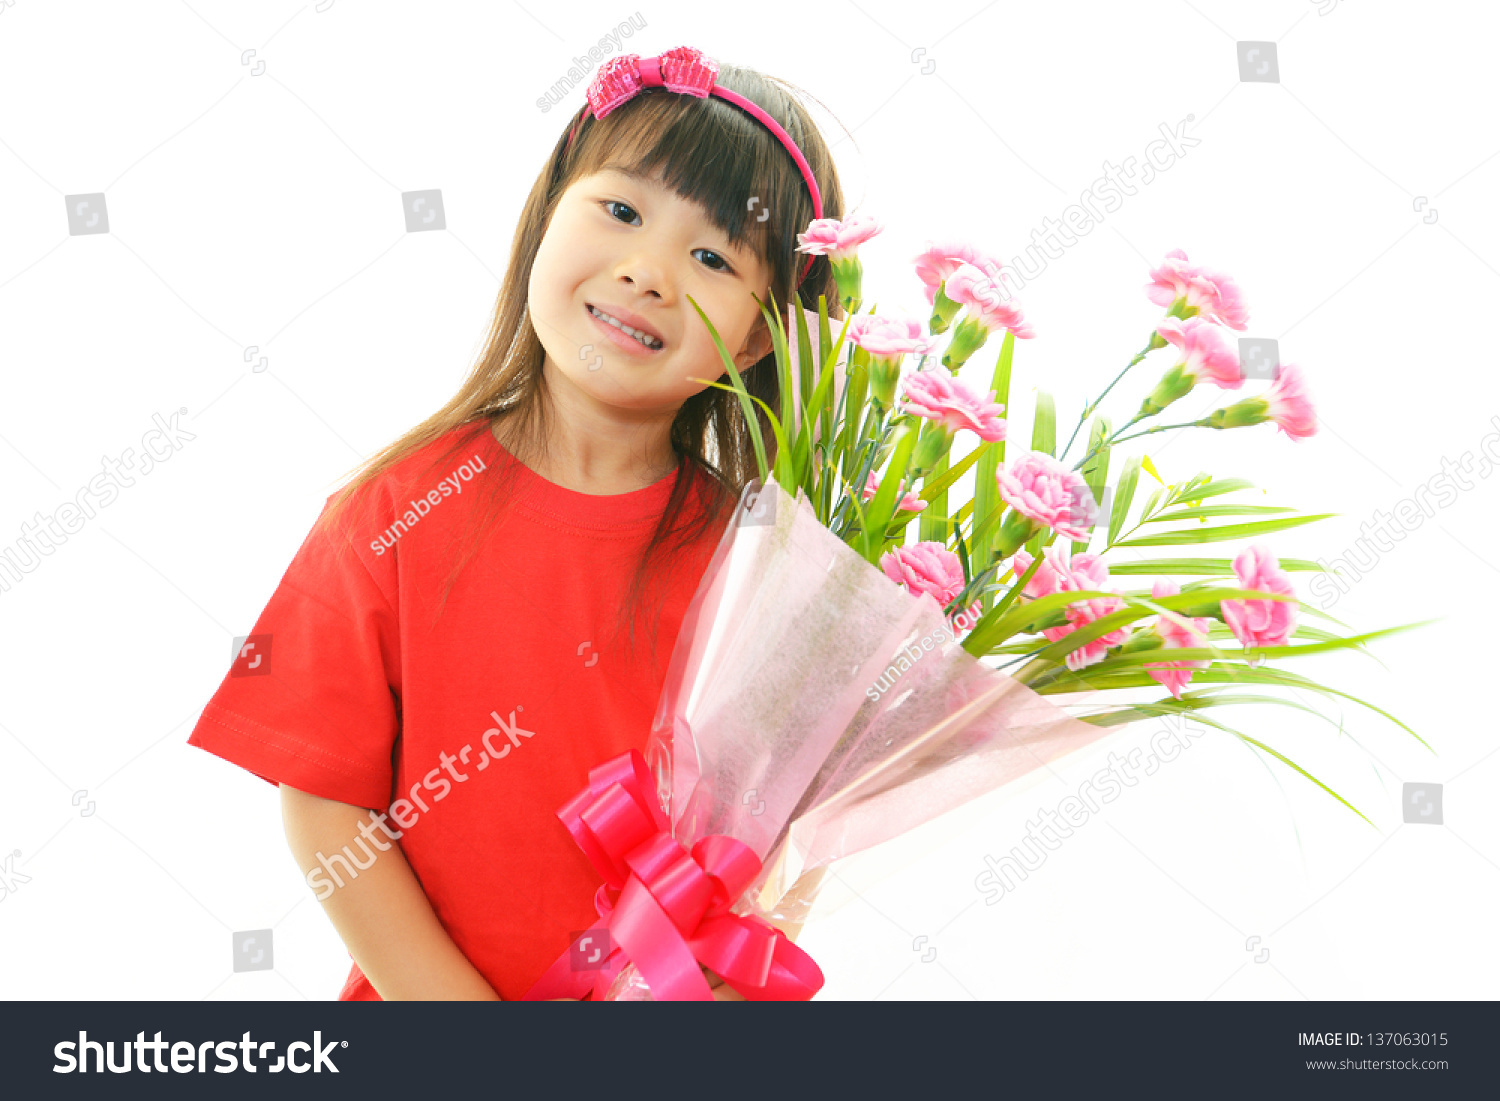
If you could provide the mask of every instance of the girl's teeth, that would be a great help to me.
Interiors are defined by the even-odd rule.
[[[590,306],[590,310],[595,316],[637,339],[647,347],[656,348],[661,346],[661,342],[655,338],[623,324],[604,312]]]

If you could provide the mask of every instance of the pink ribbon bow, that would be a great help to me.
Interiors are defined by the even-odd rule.
[[[761,862],[747,845],[725,835],[704,836],[688,852],[672,835],[641,752],[632,749],[590,770],[588,785],[556,813],[604,880],[594,899],[601,920],[579,937],[608,932],[614,948],[597,968],[579,969],[570,946],[526,994],[525,1000],[582,996],[589,991],[600,1001],[625,963],[634,963],[656,1000],[714,1000],[699,963],[709,967],[748,1000],[808,1000],[822,986],[823,977],[815,962],[780,931],[758,917],[733,914],[730,909],[760,873]]]
[[[706,99],[714,86],[718,71],[717,64],[693,47],[681,46],[654,57],[644,58],[636,54],[626,54],[613,57],[604,62],[586,94],[595,118],[600,120],[616,107],[633,97],[644,88],[664,86],[672,91]]]

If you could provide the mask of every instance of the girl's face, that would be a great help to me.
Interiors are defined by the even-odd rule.
[[[768,304],[769,267],[749,248],[732,248],[727,236],[710,222],[702,208],[655,181],[610,168],[573,183],[561,197],[535,258],[528,287],[529,314],[546,353],[545,370],[601,403],[642,413],[671,414],[706,385],[691,379],[718,380],[727,374],[711,336],[688,296],[704,311],[741,371],[770,351],[770,338],[752,292]],[[660,338],[660,347],[653,349],[593,314],[596,309]]]

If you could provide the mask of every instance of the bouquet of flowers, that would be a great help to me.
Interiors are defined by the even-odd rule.
[[[623,999],[710,997],[705,967],[750,999],[812,997],[822,976],[778,926],[801,926],[831,862],[878,845],[1143,717],[1179,714],[1229,732],[1282,761],[1357,813],[1351,804],[1274,748],[1201,713],[1216,705],[1293,702],[1228,686],[1273,685],[1346,696],[1265,660],[1350,648],[1418,624],[1347,636],[1302,623],[1299,612],[1338,622],[1298,600],[1288,572],[1322,569],[1254,542],[1235,557],[1105,561],[1109,550],[1244,540],[1327,518],[1278,507],[1223,502],[1252,483],[1207,475],[1164,485],[1145,456],[1130,457],[1111,484],[1111,453],[1118,443],[1174,428],[1230,429],[1270,422],[1294,440],[1314,434],[1317,424],[1299,367],[1269,364],[1270,387],[1190,423],[1133,429],[1204,383],[1237,390],[1247,378],[1223,331],[1247,327],[1243,296],[1232,279],[1172,251],[1152,274],[1146,296],[1165,311],[1144,347],[1087,408],[1059,453],[1052,398],[1038,390],[1030,448],[1006,460],[1006,411],[1015,339],[1034,336],[995,262],[964,243],[934,246],[915,261],[932,311],[926,329],[910,318],[861,312],[860,245],[881,230],[872,219],[816,220],[800,238],[802,252],[829,254],[847,319],[834,339],[827,311],[761,309],[773,330],[782,404],[780,414],[749,394],[718,334],[701,310],[733,384],[751,429],[762,476],[745,490],[681,626],[646,751],[605,763],[559,815],[601,873],[596,932],[612,949],[590,973],[568,972],[561,958],[528,997],[572,993]],[[1065,466],[1068,451],[1104,397],[1151,352],[1171,347],[1176,358],[1122,429],[1096,414],[1082,460]],[[1004,333],[989,391],[976,391],[956,374],[997,333]],[[1098,706],[1097,696],[1160,685],[1169,695],[1153,701]],[[1094,708],[1078,716],[1044,697],[1088,692]],[[1149,591],[1113,589],[1110,573],[1158,577]],[[1129,525],[1142,469],[1159,483]],[[950,502],[950,493],[968,470],[976,472],[970,500]],[[954,445],[972,433],[978,443],[955,461]],[[775,438],[769,456],[755,402]]]

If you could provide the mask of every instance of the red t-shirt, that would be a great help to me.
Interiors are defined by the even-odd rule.
[[[598,497],[560,487],[515,461],[484,425],[470,423],[408,456],[380,477],[338,525],[351,532],[352,554],[331,534],[309,533],[253,628],[250,639],[193,729],[189,742],[261,776],[325,798],[392,813],[386,822],[447,932],[503,999],[518,999],[596,916],[591,900],[601,880],[554,813],[586,783],[589,768],[633,747],[644,749],[681,619],[719,539],[715,530],[687,550],[647,599],[664,596],[654,667],[641,629],[635,653],[610,637],[636,563],[680,472],[638,491]],[[514,506],[486,533],[437,615],[444,584],[472,535],[468,525],[481,499],[480,482],[509,466],[518,467]],[[372,844],[324,861],[309,883],[326,895],[393,838],[372,825]],[[379,1000],[356,964],[340,995],[340,1000]],[[456,457],[423,478],[427,464],[460,434],[470,439]]]

